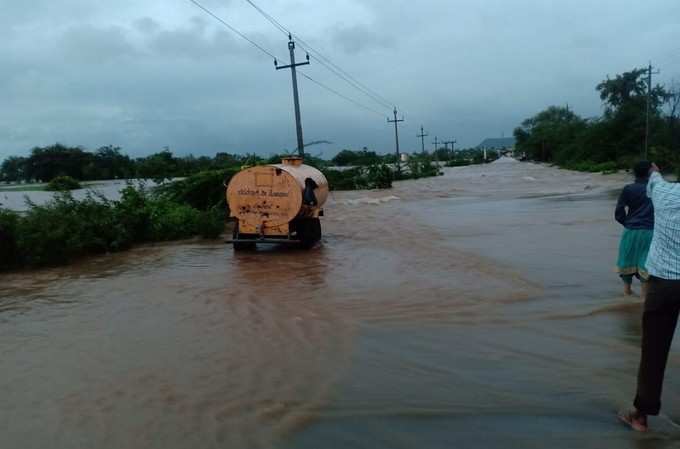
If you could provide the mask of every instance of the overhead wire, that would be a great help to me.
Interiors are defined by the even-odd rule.
[[[391,102],[366,86],[322,54],[322,53],[312,47],[297,35],[292,35],[302,44],[301,47],[311,53],[311,58],[312,58],[337,76],[345,81],[352,86],[372,99],[377,103],[384,107],[391,109],[396,103]]]
[[[248,3],[262,15],[285,35],[291,34],[284,26],[273,17],[267,13],[261,8],[252,1],[250,0],[246,0],[247,4]]]
[[[277,56],[246,36],[246,35],[224,20],[196,0],[189,0],[189,1],[240,37],[248,42],[262,52],[275,60],[281,60]],[[384,117],[384,114],[379,112],[374,109],[359,102],[316,80],[305,73],[298,70],[301,76],[341,98],[364,110],[372,112]],[[285,30],[286,29],[281,26],[281,30]],[[272,23],[276,22],[274,18]]]
[[[302,49],[307,51],[310,56],[328,70],[377,103],[386,108],[391,109],[395,103],[391,102],[364,84],[333,62],[321,52],[313,47],[299,36],[293,33],[275,18],[260,7],[252,0],[245,0],[277,29],[286,35],[294,37],[299,43]]]
[[[221,23],[233,32],[254,46],[262,52],[274,59],[277,59],[276,56],[249,38],[244,34],[221,18],[215,14],[196,0],[189,0],[189,1],[219,22]]]
[[[305,73],[300,71],[298,72],[301,76],[332,93],[361,108],[376,114],[382,117],[385,117],[385,114],[367,106],[335,90],[316,80]]]

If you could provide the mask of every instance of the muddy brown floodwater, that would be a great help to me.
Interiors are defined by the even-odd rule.
[[[235,255],[224,243],[188,243],[139,248],[125,253],[91,259],[70,267],[0,276],[0,448],[452,448],[645,448],[678,447],[680,434],[671,418],[680,418],[680,359],[673,349],[665,391],[665,414],[651,422],[657,431],[643,436],[629,433],[613,419],[615,410],[629,403],[634,389],[640,331],[640,303],[623,297],[613,267],[620,228],[612,220],[616,189],[624,184],[625,176],[584,175],[531,164],[509,162],[447,170],[445,177],[400,183],[391,191],[334,193],[326,208],[324,245],[307,252],[277,248]]]

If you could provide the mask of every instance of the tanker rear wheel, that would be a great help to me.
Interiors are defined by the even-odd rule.
[[[315,244],[321,240],[322,234],[320,220],[317,218],[312,218],[308,219],[302,219],[297,221],[296,226],[297,237],[300,242],[302,248],[307,249],[312,248]]]
[[[256,244],[253,242],[237,242],[235,241],[232,243],[234,251],[238,251],[251,250],[256,248]],[[240,238],[247,237],[253,237],[245,234],[240,234],[238,228],[238,224],[237,222],[232,233],[233,240],[235,240],[240,237]]]

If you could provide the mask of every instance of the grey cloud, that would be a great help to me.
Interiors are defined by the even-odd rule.
[[[381,48],[387,48],[394,47],[389,35],[381,34],[371,27],[367,25],[352,25],[337,28],[332,32],[333,40],[336,47],[349,54],[355,54],[368,49]]]
[[[95,63],[107,61],[125,56],[133,56],[137,52],[133,45],[129,42],[124,29],[120,27],[115,26],[100,28],[89,25],[75,26],[68,29],[61,38],[61,50],[64,56],[67,61],[79,61],[85,63]]]
[[[133,24],[134,29],[139,32],[146,35],[153,34],[160,30],[161,26],[159,23],[150,17],[143,17],[134,21]]]
[[[91,147],[112,143],[134,154],[148,153],[167,145],[178,152],[253,151],[268,153],[295,146],[289,71],[275,71],[271,60],[186,1],[139,0],[35,0],[31,2],[5,1],[0,19],[2,69],[0,75],[0,158],[59,141]],[[566,2],[535,0],[423,0],[393,0],[387,8],[383,0],[346,0],[332,4],[298,0],[294,9],[283,0],[273,0],[261,5],[354,76],[400,107],[407,117],[401,128],[401,145],[407,150],[420,146],[415,136],[421,123],[432,136],[457,138],[460,146],[475,145],[485,137],[511,133],[514,126],[547,105],[567,103],[586,117],[599,113],[601,104],[593,88],[601,78],[652,61],[662,69],[661,82],[680,76],[679,26],[680,4],[677,0],[651,0],[644,5],[626,0],[573,0]],[[378,115],[360,109],[303,78],[299,79],[305,140],[330,140],[336,144],[313,148],[328,155],[344,147],[366,146],[382,151],[393,151],[393,132],[382,115],[391,112],[355,90],[314,61],[302,70],[317,80],[379,111]],[[279,57],[287,56],[286,39],[243,1],[203,0],[204,4]]]
[[[194,18],[189,26],[170,30],[160,30],[150,36],[148,44],[150,52],[157,57],[181,57],[200,60],[204,58],[224,56],[232,52],[239,52],[234,38],[225,31],[219,30],[209,35],[206,24],[202,19]]]

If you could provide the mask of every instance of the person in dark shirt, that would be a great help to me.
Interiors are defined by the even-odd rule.
[[[644,297],[646,289],[645,283],[649,277],[646,267],[646,262],[653,235],[654,221],[654,209],[651,201],[647,196],[647,186],[651,164],[647,161],[641,161],[634,166],[635,182],[625,186],[618,200],[615,211],[615,220],[625,227],[620,241],[617,268],[619,274],[624,283],[624,295],[632,295],[632,284],[634,276],[638,278],[642,285],[640,294]]]

